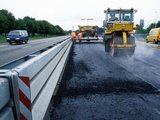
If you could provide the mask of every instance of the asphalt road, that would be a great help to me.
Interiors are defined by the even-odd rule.
[[[71,53],[64,75],[57,94],[51,101],[49,111],[46,119],[55,120],[160,120],[160,95],[159,91],[160,85],[160,65],[159,67],[160,59],[160,49],[156,48],[149,47],[145,44],[141,44],[141,42],[136,42],[137,45],[134,54],[131,56],[112,56],[105,51],[105,44],[74,44]]]
[[[5,64],[15,60],[19,58],[33,53],[37,51],[45,48],[51,45],[55,44],[60,41],[63,41],[66,37],[67,39],[67,36],[63,36],[61,37],[56,37],[44,39],[37,40],[31,41],[28,42],[28,44],[24,44],[18,45],[14,44],[10,45],[8,43],[2,44],[0,44],[0,66],[4,65]]]

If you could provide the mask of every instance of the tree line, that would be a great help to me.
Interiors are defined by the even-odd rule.
[[[5,37],[7,33],[12,30],[27,30],[29,34],[30,35],[34,36],[36,34],[41,34],[45,36],[48,35],[64,35],[65,33],[65,32],[59,25],[55,25],[55,26],[47,21],[45,20],[37,20],[34,18],[27,16],[22,19],[20,18],[16,19],[14,15],[10,12],[7,10],[4,9],[0,10],[0,33],[1,35],[5,34]]]
[[[136,33],[144,34],[149,33],[149,32],[152,28],[156,28],[160,27],[160,21],[156,22],[158,23],[152,23],[145,29],[141,28],[138,30],[136,30]]]

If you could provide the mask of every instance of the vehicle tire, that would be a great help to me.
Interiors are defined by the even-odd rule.
[[[159,44],[159,41],[157,41],[157,44]]]
[[[25,40],[25,44],[29,43],[28,42],[28,40]]]
[[[13,42],[9,42],[10,46],[12,43]]]
[[[21,41],[17,41],[16,43],[17,45],[21,44]]]

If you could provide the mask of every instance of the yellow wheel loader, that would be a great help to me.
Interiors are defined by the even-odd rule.
[[[105,29],[104,36],[103,40],[104,40],[108,48],[106,50],[112,48],[110,49],[115,49],[112,51],[116,52],[116,49],[121,50],[119,49],[126,51],[131,51],[126,49],[133,49],[131,50],[132,52],[130,53],[134,53],[135,46],[135,39],[133,35],[133,30],[137,28],[135,27],[134,26],[134,21],[133,23],[134,17],[134,13],[137,11],[133,9],[111,9],[109,8],[103,12],[106,14],[106,18],[103,22],[103,25]]]
[[[78,26],[79,28],[79,33],[82,33],[82,39],[79,40],[88,40],[86,41],[94,40],[98,40],[98,36],[97,32],[98,26]]]

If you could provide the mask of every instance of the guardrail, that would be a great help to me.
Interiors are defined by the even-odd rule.
[[[0,73],[0,119],[7,119],[8,116],[10,116],[9,120],[10,119],[17,119],[40,120],[44,117],[46,112],[52,96],[56,89],[56,87],[62,75],[63,71],[65,67],[66,61],[72,45],[72,41],[69,39],[67,39],[44,52],[40,54],[35,56],[24,63],[18,66],[11,70],[1,70]]]

